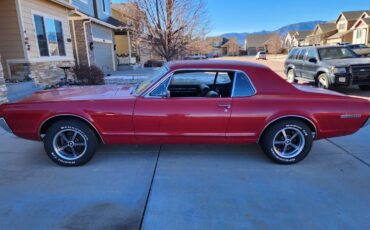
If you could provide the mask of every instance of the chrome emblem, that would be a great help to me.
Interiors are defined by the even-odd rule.
[[[362,115],[360,114],[342,114],[340,117],[343,119],[357,119],[362,117]]]
[[[365,72],[367,70],[363,69],[360,69],[361,72]]]

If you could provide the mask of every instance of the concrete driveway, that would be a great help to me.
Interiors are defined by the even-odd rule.
[[[94,159],[84,167],[74,168],[65,168],[57,166],[48,159],[41,143],[21,140],[0,130],[0,229],[140,229],[222,229],[245,229],[250,228],[269,229],[367,229],[370,225],[370,126],[351,136],[315,142],[312,152],[304,161],[296,165],[286,166],[273,164],[265,157],[257,145],[201,145],[125,146],[101,146]]]

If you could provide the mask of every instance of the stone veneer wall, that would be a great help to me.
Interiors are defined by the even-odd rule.
[[[7,89],[5,83],[4,75],[2,66],[1,61],[1,54],[0,56],[0,104],[8,102],[7,95]]]
[[[88,56],[91,62],[90,64],[93,65],[94,60],[94,54],[92,50],[90,50],[89,44],[93,41],[91,29],[91,22],[86,22],[85,25],[85,29],[83,25],[83,20],[76,20],[74,21],[74,25],[76,36],[77,37],[72,39],[78,44],[74,44],[74,46],[76,45],[77,46],[78,54],[79,65],[83,66],[87,66],[88,64]],[[73,26],[72,24],[71,22],[71,26]],[[86,39],[85,37],[86,34]]]
[[[39,85],[51,85],[59,83],[61,79],[64,79],[65,75],[63,70],[58,67],[64,66],[68,66],[71,67],[75,66],[75,62],[73,61],[50,61],[48,62],[41,62],[31,63],[30,66],[30,77]],[[71,72],[69,71],[67,76],[71,77]]]

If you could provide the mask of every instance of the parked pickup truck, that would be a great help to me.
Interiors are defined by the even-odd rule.
[[[349,87],[356,84],[361,90],[370,90],[370,59],[366,58],[360,58],[356,53],[346,46],[322,46],[320,47],[305,47],[293,48],[289,54],[285,62],[285,72],[288,82],[293,83],[297,82],[299,80],[312,83],[318,87],[327,89],[341,86],[342,87]]]
[[[370,56],[370,47],[367,46],[363,44],[355,44],[351,45],[346,46],[351,49],[357,54],[361,56],[366,56],[364,57]]]

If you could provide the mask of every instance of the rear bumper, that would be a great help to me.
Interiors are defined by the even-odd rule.
[[[370,117],[369,117],[363,126],[363,127],[370,126]]]
[[[8,125],[4,118],[0,117],[0,127],[6,131],[10,133],[12,133],[12,131]]]

